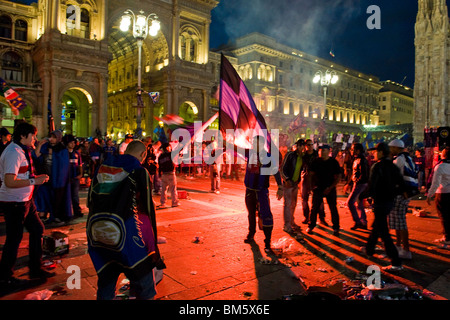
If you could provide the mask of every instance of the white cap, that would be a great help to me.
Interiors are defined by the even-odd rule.
[[[404,148],[405,146],[403,141],[399,139],[395,139],[391,141],[388,145],[391,147],[393,147]]]

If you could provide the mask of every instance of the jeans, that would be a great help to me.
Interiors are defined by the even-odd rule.
[[[162,173],[161,178],[162,185],[161,196],[161,205],[164,205],[166,202],[166,189],[168,188],[171,194],[172,206],[176,205],[178,204],[177,183],[175,172],[171,172],[167,173]]]
[[[450,241],[450,193],[436,193],[435,196],[435,201],[439,217],[440,217],[443,229],[444,236],[446,241]]]
[[[287,187],[286,184],[283,188],[284,194],[283,193],[284,201],[283,215],[284,221],[284,228],[289,229],[291,229],[294,224],[294,215],[297,203],[298,193],[298,185],[295,185],[291,187]]]
[[[35,272],[41,269],[42,245],[42,239],[44,231],[44,226],[37,213],[34,201],[33,199],[26,202],[1,202],[0,205],[4,214],[6,229],[6,240],[3,249],[2,257],[0,263],[0,279],[6,279],[12,276],[14,273],[13,269],[16,261],[20,243],[23,237],[23,227],[25,226],[29,233],[29,260],[28,264],[30,272]]]
[[[215,169],[213,165],[210,166],[210,171],[211,187],[211,191],[220,191],[220,175],[221,165],[219,164],[215,165],[217,166]]]
[[[124,272],[127,277],[130,281],[130,289],[138,300],[148,300],[153,298],[157,293],[155,288],[154,275],[153,270],[150,270],[150,272],[138,279],[131,277]],[[121,273],[120,271],[115,270],[98,274],[98,279],[97,300],[113,300],[115,296],[117,280]]]
[[[366,247],[366,251],[368,255],[373,255],[378,238],[381,238],[383,242],[385,247],[386,253],[391,260],[392,265],[397,266],[401,266],[401,261],[398,254],[398,251],[393,241],[389,232],[387,220],[389,214],[393,206],[393,203],[379,203],[375,202],[373,206],[373,210],[375,218],[372,226],[372,230],[367,241]]]
[[[81,210],[79,197],[80,179],[76,179],[74,177],[71,181],[70,188],[71,186],[71,194],[73,213],[75,215],[80,215],[82,210]]]
[[[265,236],[264,243],[265,241],[265,248],[270,248],[272,231],[273,229],[273,216],[270,208],[269,189],[255,190],[246,188],[245,201],[248,212],[249,230],[248,237],[252,239],[256,232],[256,217],[257,211],[259,217],[260,227],[263,231]]]
[[[338,231],[340,227],[340,222],[339,215],[337,207],[337,195],[336,188],[334,188],[326,195],[324,195],[323,190],[319,188],[315,188],[313,191],[312,207],[311,211],[309,224],[309,228],[312,229],[316,226],[317,216],[320,211],[321,207],[323,207],[323,198],[325,197],[327,201],[330,210],[332,223],[333,225],[333,230]]]
[[[352,190],[348,198],[347,203],[349,209],[351,213],[353,219],[355,223],[360,224],[367,224],[367,219],[365,210],[364,205],[364,201],[358,197],[362,194],[361,193],[365,191],[368,185],[367,183],[359,184],[354,183]],[[355,202],[357,202],[357,206],[355,206]],[[359,210],[359,215],[357,214]]]
[[[309,199],[309,195],[311,194],[312,190],[311,181],[311,177],[307,175],[303,177],[302,176],[301,185],[301,191],[302,207],[304,218],[309,221],[310,213],[310,208],[308,203]],[[322,205],[319,211],[319,215],[320,219],[324,219],[325,218],[325,214],[323,204]]]
[[[263,226],[269,227],[273,226],[273,216],[270,207],[269,193],[268,189],[258,190],[253,190],[246,187],[245,202],[248,211],[249,229],[249,234],[255,235],[256,231],[256,214],[258,211]]]

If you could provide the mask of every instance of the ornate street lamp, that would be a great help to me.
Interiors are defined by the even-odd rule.
[[[337,83],[339,79],[335,71],[332,71],[328,70],[324,73],[321,70],[317,71],[313,79],[313,83],[317,84],[319,81],[324,90],[324,111],[325,113],[327,102],[327,92],[328,86],[333,85]]]
[[[137,40],[138,52],[138,78],[137,99],[137,125],[136,134],[139,139],[142,135],[141,122],[141,109],[144,105],[141,96],[144,91],[141,87],[142,75],[141,76],[142,62],[142,50],[143,42],[149,33],[152,36],[156,36],[160,29],[160,23],[156,14],[152,13],[147,16],[144,15],[144,11],[140,10],[136,16],[132,10],[127,9],[121,19],[120,30],[124,32],[128,31],[130,26],[132,25],[133,36]]]

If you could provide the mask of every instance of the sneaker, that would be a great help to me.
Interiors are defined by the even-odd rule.
[[[177,207],[181,205],[180,203],[175,203],[177,204],[173,204],[172,207]]]
[[[249,235],[248,235],[246,239],[244,239],[244,243],[253,243],[254,241],[254,237]]]
[[[412,255],[411,251],[407,251],[402,248],[398,251],[399,257],[399,258],[404,259],[412,260],[410,259],[412,259]]]
[[[302,228],[298,225],[294,223],[293,222],[292,227],[295,231],[296,230],[300,231],[301,229]]]
[[[214,191],[216,194],[220,194],[220,192],[221,191],[218,190]]]
[[[293,228],[285,227],[283,227],[283,231],[289,234],[294,234],[296,233]]]
[[[305,218],[302,222],[302,224],[308,224],[309,223],[309,219]]]
[[[164,209],[168,207],[164,204],[161,204],[157,206],[157,209]]]
[[[323,219],[320,219],[320,224],[327,227],[330,225]]]
[[[158,285],[161,281],[163,278],[163,271],[164,270],[155,268],[154,271],[154,277],[155,285]]]
[[[402,271],[403,269],[403,267],[401,266],[397,266],[392,265],[383,267],[382,266],[382,270],[389,272],[393,272]]]
[[[450,245],[450,241],[448,239],[447,241],[444,235],[442,238],[434,240],[435,243]]]
[[[311,234],[313,234],[313,228],[309,227],[306,229],[306,233]]]
[[[356,223],[349,229],[354,230],[355,230],[359,228],[364,229],[364,226],[364,225],[360,223]],[[365,228],[366,229],[367,229],[367,225]]]
[[[42,269],[41,269],[34,271],[30,271],[29,274],[29,278],[32,279],[38,278],[41,279],[46,279],[52,277],[56,275],[54,272],[49,272]]]
[[[0,297],[4,296],[5,295],[10,294],[17,291],[23,290],[29,287],[31,282],[30,280],[21,279],[17,278],[11,276],[10,278],[4,280],[0,280]]]

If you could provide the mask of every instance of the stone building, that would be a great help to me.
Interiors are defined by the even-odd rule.
[[[144,105],[142,127],[143,131],[151,131],[156,124],[152,117],[167,113],[195,113],[196,119],[205,120],[210,116],[210,103],[211,91],[214,86],[217,63],[209,63],[209,28],[211,11],[219,2],[214,0],[149,0],[145,1],[129,0],[39,0],[29,6],[8,1],[0,1],[0,71],[3,78],[13,87],[23,87],[21,94],[32,112],[32,120],[44,136],[47,131],[47,108],[50,97],[56,127],[79,136],[94,136],[96,132],[121,134],[134,131],[136,127],[136,96],[138,53],[136,42],[131,32],[122,32],[119,28],[120,20],[125,10],[130,9],[137,13],[142,10],[147,14],[156,13],[161,24],[161,29],[155,37],[148,37],[144,42],[142,53],[142,88],[148,91],[159,91],[162,97],[156,105],[148,97],[144,97]]]
[[[362,130],[364,125],[378,125],[379,119],[378,101],[379,91],[382,87],[378,78],[317,57],[284,45],[273,38],[259,33],[252,33],[236,40],[232,46],[222,49],[227,53],[237,59],[236,69],[246,84],[253,97],[258,108],[265,117],[269,128],[277,129],[293,138],[304,137],[308,138],[313,134],[317,134],[320,123],[324,118],[327,140],[331,141],[333,134],[337,133],[358,135],[362,136],[366,133]],[[328,87],[325,106],[324,99],[324,91],[320,84],[313,84],[313,78],[318,70],[324,72],[334,70],[339,77],[339,81],[335,84]],[[307,126],[293,133],[288,130],[290,123],[298,114],[302,115]]]
[[[413,124],[414,104],[413,90],[410,88],[392,81],[389,80],[380,82],[384,87],[380,90],[379,103],[379,125],[385,125]]]
[[[418,11],[415,28],[415,44],[416,52],[415,65],[416,67],[414,93],[415,102],[414,125],[414,138],[416,142],[420,142],[424,140],[424,128],[448,126],[450,123],[450,83],[449,79],[450,73],[450,29],[448,8],[445,0],[418,0]]]

